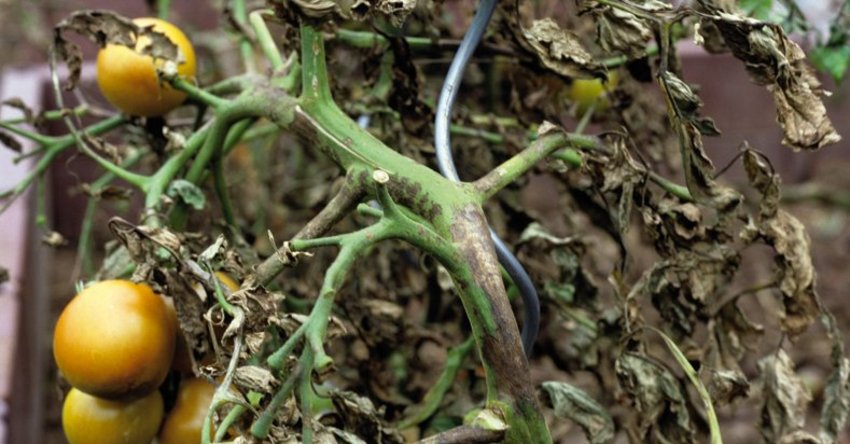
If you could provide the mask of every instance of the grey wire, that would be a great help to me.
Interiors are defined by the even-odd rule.
[[[474,18],[457,51],[444,81],[438,103],[435,120],[435,145],[439,170],[443,176],[454,181],[460,181],[452,156],[450,137],[450,117],[457,94],[462,81],[462,76],[468,62],[480,41],[496,7],[497,0],[482,0]],[[540,310],[539,297],[529,276],[517,259],[494,231],[490,227],[490,233],[499,261],[513,280],[521,295],[524,307],[524,319],[522,333],[522,342],[526,356],[530,355],[539,330],[540,318]]]

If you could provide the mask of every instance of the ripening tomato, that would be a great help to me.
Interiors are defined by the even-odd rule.
[[[65,307],[56,324],[53,343],[55,359],[59,368],[71,385],[89,394],[108,399],[132,398],[146,395],[157,389],[167,375],[174,352],[176,331],[174,322],[164,301],[147,284],[138,284],[125,280],[108,280],[96,283],[82,291]]]
[[[159,440],[160,444],[171,444],[200,443],[204,421],[212,402],[215,390],[215,386],[203,379],[193,378],[181,382],[176,403],[174,407],[166,417],[161,430]]]
[[[606,109],[610,106],[610,101],[608,97],[608,92],[616,88],[619,79],[617,73],[613,71],[608,73],[606,83],[597,78],[591,79],[574,79],[570,85],[566,96],[576,105],[577,116],[581,117],[590,109],[591,105],[595,103],[595,111],[602,111]]]
[[[135,50],[126,46],[110,44],[99,51],[97,61],[97,79],[100,90],[109,102],[125,114],[144,117],[163,115],[180,105],[186,99],[186,94],[160,82],[156,72],[156,67],[161,67],[166,62],[141,53],[142,49],[151,44],[150,37],[142,36],[136,42]],[[176,68],[177,74],[182,77],[194,77],[196,70],[195,54],[191,43],[183,32],[172,24],[157,18],[139,18],[132,21],[140,27],[153,26],[153,30],[162,33],[179,48],[178,64]]]
[[[62,411],[62,424],[65,435],[70,444],[149,444],[156,435],[163,417],[163,400],[159,391],[155,391],[142,398],[130,401],[111,401],[95,397],[72,387],[65,400]]]

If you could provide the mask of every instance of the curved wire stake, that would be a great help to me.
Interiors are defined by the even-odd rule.
[[[471,25],[464,37],[455,55],[442,87],[435,119],[435,145],[439,170],[443,176],[454,181],[459,181],[451,150],[450,133],[450,117],[461,82],[463,73],[483,34],[494,12],[498,0],[482,0]],[[539,330],[540,316],[539,297],[528,274],[506,245],[491,228],[490,233],[499,261],[513,280],[523,298],[524,312],[524,319],[522,331],[522,341],[526,356],[530,355]]]

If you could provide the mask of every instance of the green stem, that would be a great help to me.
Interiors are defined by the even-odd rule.
[[[209,134],[196,158],[186,176],[186,180],[197,184],[205,173],[208,165],[214,156],[221,154],[221,150],[229,130],[232,125],[241,120],[246,119],[260,115],[254,100],[247,98],[245,99],[237,99],[227,107],[223,108],[212,125]]]
[[[249,20],[254,31],[259,44],[264,54],[271,64],[274,71],[278,71],[282,70],[284,66],[284,62],[279,50],[262,16],[273,13],[271,10],[258,10],[249,13]]]
[[[0,209],[0,214],[13,202],[15,197],[20,196],[32,183],[39,176],[46,170],[57,156],[66,149],[74,145],[76,139],[74,135],[69,134],[56,139],[52,144],[46,146],[44,150],[44,154],[39,160],[36,165],[27,175],[23,180],[18,183],[15,187],[0,194],[0,198],[12,197]],[[121,116],[113,116],[113,117],[103,120],[84,129],[83,133],[90,136],[97,136],[111,131],[126,122]]]
[[[187,93],[190,98],[195,101],[209,106],[215,109],[219,109],[226,106],[230,101],[226,99],[223,99],[200,88],[183,78],[177,77],[171,80],[171,83],[175,88]]]
[[[56,138],[29,131],[22,128],[17,125],[4,122],[0,122],[0,127],[14,134],[33,141],[42,146],[48,145],[56,143]]]
[[[320,32],[311,26],[302,23],[300,30],[301,37],[302,71],[302,93],[301,100],[305,105],[309,102],[332,104],[336,107],[332,100],[332,96],[328,79],[324,50],[324,44]]]
[[[251,434],[256,438],[262,440],[266,439],[274,420],[277,416],[277,412],[284,402],[289,399],[295,384],[298,380],[304,376],[299,366],[290,374],[269,403],[265,410],[251,427]],[[308,379],[310,375],[306,375]]]
[[[214,181],[214,186],[217,197],[221,206],[223,216],[228,227],[232,229],[237,226],[236,219],[231,199],[230,200],[227,188],[227,183],[225,175],[223,159],[217,158],[213,161]]]
[[[483,203],[504,187],[513,182],[521,175],[525,173],[533,167],[541,160],[548,156],[557,149],[569,144],[569,140],[564,133],[557,133],[540,137],[527,148],[498,166],[473,184],[479,195],[479,200]]]
[[[88,105],[80,105],[70,110],[65,109],[57,110],[49,110],[37,115],[33,118],[22,117],[4,120],[0,120],[0,124],[6,124],[17,125],[23,123],[30,123],[42,120],[51,121],[61,119],[69,115],[78,116],[83,116],[90,110]]]
[[[160,19],[167,20],[169,16],[170,0],[157,0],[157,15]]]
[[[240,52],[246,72],[251,73],[256,72],[256,68],[254,60],[254,53],[251,41],[244,35],[240,31],[239,36],[239,46]],[[247,25],[247,10],[245,0],[233,0],[232,4],[233,16],[237,23],[243,27]]]
[[[143,190],[147,188],[150,180],[150,177],[131,172],[112,162],[104,158],[92,149],[83,141],[80,145],[81,150],[107,171],[113,174],[119,178],[131,184],[137,188]]]
[[[417,425],[423,422],[433,415],[442,404],[445,395],[453,384],[464,360],[475,344],[474,338],[470,336],[467,340],[449,350],[445,366],[438,379],[428,391],[423,400],[412,414],[408,415],[398,423],[397,428],[401,430]]]
[[[244,405],[236,404],[231,409],[218,426],[214,435],[214,442],[218,443],[222,441],[227,433],[229,428],[248,410]]]

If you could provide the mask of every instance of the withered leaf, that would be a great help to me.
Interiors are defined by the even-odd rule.
[[[70,74],[64,89],[69,90],[74,88],[79,79],[82,63],[82,53],[78,45],[66,39],[65,33],[71,31],[86,37],[101,47],[111,44],[121,45],[136,49],[143,54],[175,63],[182,63],[185,57],[174,43],[163,34],[153,30],[152,26],[138,27],[129,19],[109,11],[97,10],[84,10],[75,12],[54,27],[54,48],[58,56],[67,63]],[[136,48],[136,42],[143,34],[151,43],[141,48]]]
[[[739,370],[739,363],[745,356],[747,352],[755,349],[764,331],[764,327],[758,324],[753,323],[740,308],[735,301],[727,303],[719,309],[714,323],[710,326],[711,338],[711,347],[707,356],[706,361],[710,367],[717,369]]]
[[[236,368],[234,375],[234,380],[235,384],[244,389],[265,393],[272,393],[276,385],[276,380],[269,369],[254,365],[246,365]]]
[[[760,429],[765,442],[782,442],[795,436],[791,434],[802,430],[805,424],[806,409],[812,398],[802,379],[794,372],[794,363],[784,350],[780,349],[774,354],[769,355],[761,360],[758,365],[760,373],[759,382],[763,399],[761,406]],[[787,442],[801,442],[794,440]]]
[[[64,246],[68,244],[68,240],[63,236],[59,233],[55,231],[49,231],[43,235],[41,239],[43,243],[51,247],[57,248]]]
[[[346,430],[354,433],[360,437],[365,437],[379,443],[400,443],[405,442],[397,431],[385,425],[382,417],[384,413],[383,409],[377,410],[369,398],[363,397],[349,391],[333,389],[330,392],[331,400],[344,421]]]
[[[821,98],[823,91],[811,68],[806,62],[805,54],[798,44],[789,39],[780,26],[745,17],[722,9],[701,0],[702,6],[711,14],[704,19],[710,21],[723,37],[726,45],[737,58],[743,61],[754,82],[765,86],[772,93],[777,110],[777,119],[784,131],[783,144],[797,150],[802,149],[815,150],[842,140],[831,123]]]
[[[821,318],[823,323],[832,342],[831,358],[832,372],[824,389],[824,398],[820,422],[820,439],[823,444],[832,444],[837,442],[846,422],[850,409],[850,362],[845,354],[842,333],[838,327],[836,320],[831,313],[825,312]]]
[[[710,396],[716,407],[731,403],[738,398],[746,398],[749,393],[750,385],[745,375],[741,371],[725,370],[712,371],[708,386]]]
[[[779,184],[779,176],[769,170],[769,166],[762,162],[758,155],[752,151],[747,151],[744,156],[744,163],[750,182],[764,196],[760,205],[760,213],[754,227],[748,228],[742,233],[745,240],[759,239],[773,247],[776,253],[775,260],[775,271],[781,292],[785,311],[782,322],[783,330],[793,337],[802,333],[813,321],[820,311],[815,286],[816,273],[813,266],[810,248],[810,239],[803,224],[795,217],[785,211],[778,208]]]
[[[645,442],[673,442],[682,443],[695,442],[695,431],[690,419],[686,400],[679,382],[668,369],[646,357],[632,352],[626,352],[617,359],[615,368],[619,384],[631,399],[638,413],[638,438]]]
[[[278,2],[283,4],[290,3],[294,4],[306,16],[314,18],[320,18],[339,11],[339,7],[337,2],[330,0],[290,0]]]
[[[605,52],[615,54],[620,53],[626,56],[629,60],[644,57],[646,53],[646,45],[653,35],[650,25],[644,20],[627,11],[618,8],[606,7],[594,9],[598,42]]]
[[[373,15],[379,15],[387,18],[394,27],[398,28],[402,26],[407,18],[414,10],[416,6],[416,0],[354,0],[349,3],[341,2],[340,7],[337,12],[344,17],[362,21]]]
[[[679,136],[679,143],[685,176],[688,189],[697,201],[715,208],[724,213],[731,213],[741,201],[741,195],[732,189],[717,184],[713,177],[714,166],[704,150],[701,135],[706,134],[715,134],[717,130],[711,120],[698,115],[697,110],[703,104],[688,85],[671,72],[667,71],[659,75],[659,81],[667,99],[670,120]]]
[[[19,110],[24,115],[24,119],[28,122],[33,122],[33,116],[34,114],[31,108],[18,97],[14,97],[2,101],[0,104],[14,108]]]
[[[591,444],[599,444],[612,442],[615,435],[615,427],[611,415],[595,400],[584,391],[567,383],[555,381],[547,381],[541,385],[544,392],[547,396],[547,402],[554,410],[555,415],[561,418],[568,418],[581,426],[587,438]]]
[[[416,0],[378,0],[375,8],[382,14],[389,19],[393,26],[400,27],[416,6]]]
[[[531,28],[521,30],[524,44],[538,59],[545,67],[560,75],[571,78],[604,77],[604,71],[582,45],[578,38],[570,31],[562,28],[551,18],[533,21]]]
[[[22,152],[23,147],[19,141],[10,134],[4,131],[0,130],[0,143],[13,151],[17,153]]]
[[[601,183],[600,190],[615,195],[617,200],[617,213],[616,217],[617,227],[621,236],[625,236],[631,224],[631,214],[634,193],[646,179],[646,170],[641,164],[637,162],[628,150],[622,137],[615,137],[608,141],[613,150],[612,155],[602,159],[591,157],[587,160],[586,168],[590,170],[597,182]]]
[[[669,258],[659,262],[644,274],[630,292],[630,297],[649,296],[661,316],[670,326],[671,331],[675,333],[674,339],[690,335],[693,330],[694,316],[703,310],[729,282],[737,269],[740,259],[736,252],[729,248],[719,246],[712,251],[696,253],[688,250],[681,250]]]
[[[113,185],[108,185],[94,189],[90,184],[83,184],[81,187],[83,193],[92,198],[103,200],[127,200],[133,194],[133,190],[131,188],[121,187]]]

